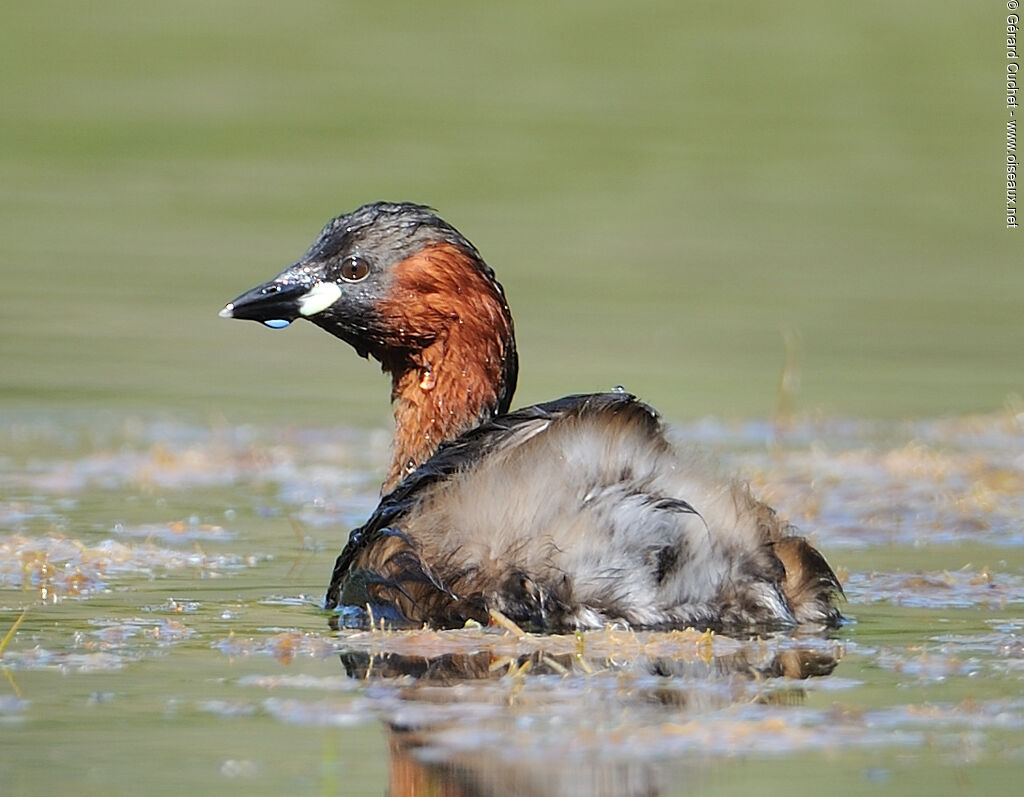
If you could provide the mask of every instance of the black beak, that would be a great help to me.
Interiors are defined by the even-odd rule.
[[[286,278],[282,275],[276,279],[255,287],[237,297],[220,311],[219,315],[223,317],[258,321],[273,326],[285,326],[300,316],[300,299],[309,292],[310,284],[300,280]]]

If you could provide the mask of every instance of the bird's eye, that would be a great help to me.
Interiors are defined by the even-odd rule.
[[[369,265],[363,258],[356,256],[349,256],[344,259],[340,265],[339,270],[339,274],[343,280],[351,282],[358,282],[365,278],[369,272]]]

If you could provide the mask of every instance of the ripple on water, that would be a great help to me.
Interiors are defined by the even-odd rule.
[[[111,580],[140,576],[150,578],[173,571],[190,571],[200,578],[213,578],[254,566],[268,558],[262,555],[248,555],[229,553],[205,553],[197,550],[185,551],[156,546],[148,543],[124,543],[114,540],[106,540],[91,545],[62,535],[30,536],[16,534],[0,537],[0,589],[34,589],[42,601],[58,601],[67,598],[82,598],[110,589]]]
[[[968,439],[977,444],[965,449],[959,447],[965,438],[956,434],[956,425],[948,420],[914,424],[918,438],[893,445],[890,437],[870,448],[855,439],[839,449],[833,440],[826,443],[812,442],[808,448],[739,454],[736,458],[749,475],[759,494],[799,524],[812,530],[830,550],[898,545],[911,546],[974,543],[1012,547],[1024,546],[1024,454],[1024,436],[1019,429],[1007,430],[999,419],[989,421],[998,431]]]
[[[904,573],[890,572],[851,573],[843,587],[852,604],[885,602],[904,607],[933,609],[952,608],[980,608],[1001,609],[1024,603],[1024,578],[1018,575],[1001,573],[995,574],[988,570],[963,569],[954,571]]]
[[[159,540],[166,543],[179,543],[195,541],[226,541],[236,538],[237,534],[218,525],[201,523],[198,518],[193,517],[186,520],[167,523],[131,525],[120,523],[114,524],[110,531],[120,537],[134,538],[146,540]]]
[[[93,629],[74,631],[61,647],[40,645],[4,651],[4,666],[16,670],[37,670],[56,669],[65,673],[97,673],[119,671],[129,664],[157,654],[191,639],[197,632],[191,627],[174,619],[112,618],[92,618],[86,622]]]

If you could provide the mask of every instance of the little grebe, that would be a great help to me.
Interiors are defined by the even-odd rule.
[[[396,430],[392,460],[378,508],[363,526],[353,531],[335,566],[325,604],[367,607],[379,618],[453,628],[473,619],[486,623],[491,609],[532,628],[549,631],[600,626],[617,621],[636,627],[685,627],[743,630],[810,624],[835,625],[842,619],[833,603],[843,590],[824,558],[738,482],[718,479],[676,453],[665,438],[656,412],[625,392],[579,395],[508,412],[519,369],[512,320],[502,287],[473,244],[426,206],[378,202],[331,220],[304,256],[272,280],[239,296],[220,312],[225,317],[256,320],[276,329],[302,316],[350,344],[362,357],[373,356],[391,376]]]

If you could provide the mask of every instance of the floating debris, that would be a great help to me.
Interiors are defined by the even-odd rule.
[[[119,537],[137,538],[147,540],[159,540],[163,542],[220,541],[230,540],[236,537],[236,533],[229,531],[218,525],[202,523],[196,517],[185,521],[176,521],[164,524],[144,524],[133,526],[115,522],[110,531]]]
[[[276,633],[270,636],[245,636],[232,634],[225,638],[213,642],[212,647],[232,658],[259,656],[269,656],[284,664],[291,663],[296,657],[305,657],[321,659],[337,654],[337,648],[333,641],[319,634],[291,631]]]
[[[16,534],[0,538],[0,589],[33,589],[41,601],[54,602],[70,598],[80,598],[108,590],[112,580],[133,577],[154,578],[161,574],[179,570],[190,570],[198,578],[217,578],[267,561],[266,555],[217,554],[169,549],[148,544],[128,544],[109,539],[90,546],[78,540],[58,535],[31,537]]]
[[[284,689],[338,691],[349,692],[356,691],[359,687],[358,682],[340,675],[334,676],[316,676],[301,674],[280,674],[276,675],[250,675],[238,679],[238,686],[251,687],[271,690]]]
[[[1001,609],[1024,603],[1024,577],[1011,574],[994,574],[989,570],[965,570],[956,571],[901,573],[852,573],[843,587],[848,597],[854,603],[886,602],[905,607],[938,609],[943,608],[982,608]]]

